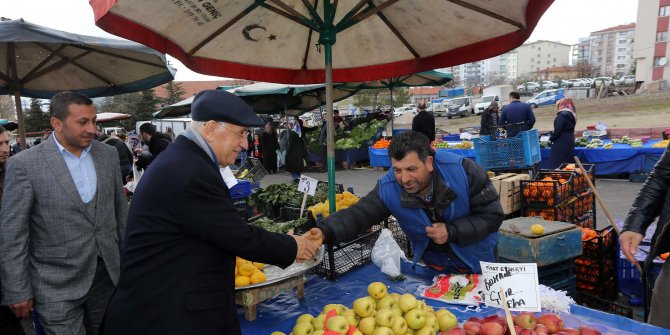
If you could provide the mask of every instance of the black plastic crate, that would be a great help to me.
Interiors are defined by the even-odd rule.
[[[601,230],[596,230],[597,234],[595,237],[582,241],[582,257],[600,261],[611,258],[615,261],[619,257],[616,254],[617,238],[612,226]]]
[[[574,219],[573,224],[582,228],[595,229],[595,213],[594,211],[590,211],[588,212],[583,214],[579,216]]]
[[[576,295],[575,300],[578,304],[583,306],[613,314],[622,316],[633,319],[633,310],[629,308],[616,303],[616,302],[605,299],[600,298],[596,296],[586,293],[578,291]]]
[[[541,171],[535,180],[521,180],[520,183],[522,198],[522,206],[557,206],[569,200],[574,195],[573,173],[566,171],[555,171]],[[545,178],[550,178],[553,180],[542,180]]]
[[[377,225],[373,226],[369,232],[360,235],[351,241],[332,245],[326,245],[326,251],[322,262],[313,269],[318,274],[325,277],[330,280],[333,280],[349,271],[365,264],[371,260],[371,253],[375,243],[379,236],[383,225]]]
[[[264,203],[262,204],[257,204],[257,208],[259,212],[263,214],[266,217],[273,220],[279,218],[280,216],[281,211],[281,207],[279,206],[266,204]]]
[[[561,165],[557,170],[572,172],[573,174],[573,182],[574,192],[579,192],[590,189],[587,181],[582,173],[580,168],[575,164],[571,164],[565,163]],[[595,171],[595,164],[582,164],[587,173],[590,177],[592,182],[595,187],[595,177],[594,179]],[[569,165],[575,166],[575,170],[563,170]]]
[[[283,222],[288,221],[296,220],[300,218],[300,208],[295,207],[284,206],[280,208],[280,212],[278,220]],[[305,209],[303,213],[303,218],[306,218],[308,220],[304,224],[294,229],[294,234],[301,235],[305,233],[311,229],[315,227],[315,222],[312,218],[311,213]]]
[[[234,206],[243,219],[248,220],[253,217],[254,212],[252,207],[248,205],[246,200],[239,200],[234,202]]]
[[[395,218],[389,217],[385,222],[385,228],[390,230],[394,239],[401,249],[409,260],[413,257],[413,251],[411,243]]]
[[[539,206],[533,207],[522,207],[522,217],[541,217],[545,220],[552,221],[566,222],[569,223],[574,221],[574,212],[573,207],[571,203],[565,203],[558,206],[547,206],[543,207]]]
[[[268,174],[267,170],[264,167],[259,159],[248,157],[244,165],[240,166],[235,175],[236,178],[248,180],[258,182]]]

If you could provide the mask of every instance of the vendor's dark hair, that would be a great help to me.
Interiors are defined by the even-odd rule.
[[[0,126],[0,134],[2,134],[6,132],[6,130],[1,124]]]
[[[513,91],[509,93],[509,96],[513,98],[514,99],[520,99],[520,94],[517,92]]]
[[[92,100],[84,94],[78,92],[68,91],[62,91],[53,96],[50,102],[49,111],[50,117],[54,117],[60,120],[65,120],[69,114],[69,105],[74,104],[81,105],[85,105],[89,106],[93,104]]]
[[[144,123],[139,127],[139,131],[145,133],[146,133],[151,136],[153,136],[156,131],[156,127],[151,123],[147,122],[148,123]]]
[[[389,157],[398,160],[402,160],[409,152],[416,152],[420,160],[424,163],[428,156],[434,156],[435,152],[431,149],[429,139],[424,134],[413,131],[406,131],[393,138],[388,148]]]

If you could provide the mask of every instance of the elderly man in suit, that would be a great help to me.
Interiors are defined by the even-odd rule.
[[[2,285],[3,302],[19,317],[28,318],[33,307],[39,312],[41,325],[47,334],[97,334],[107,305],[119,276],[121,245],[128,205],[122,190],[119,160],[116,149],[93,140],[96,129],[96,112],[91,100],[82,94],[67,91],[56,94],[51,101],[49,110],[54,133],[42,144],[8,159],[0,217],[0,281]]]
[[[236,210],[220,169],[233,163],[241,150],[246,150],[248,144],[247,135],[249,126],[260,126],[264,123],[242,99],[226,91],[208,90],[197,94],[192,105],[192,125],[152,163],[152,167],[146,171],[134,194],[129,213],[123,256],[124,261],[117,290],[111,300],[105,319],[104,333],[108,335],[237,334],[241,333],[235,302],[235,285],[234,280],[236,256],[253,261],[274,264],[287,268],[295,259],[303,260],[313,257],[317,246],[303,237],[268,232],[247,223]]]

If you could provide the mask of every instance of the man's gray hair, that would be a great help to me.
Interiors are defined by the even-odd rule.
[[[190,124],[191,127],[197,130],[202,129],[204,126],[208,121],[196,121],[192,120]]]

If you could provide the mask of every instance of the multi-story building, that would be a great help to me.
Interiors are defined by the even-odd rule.
[[[635,23],[621,25],[590,33],[589,41],[589,57],[594,76],[620,76],[628,74],[631,70],[634,62],[633,57],[633,50],[635,38]]]
[[[585,37],[586,38],[579,38],[579,42],[573,46],[572,55],[572,65],[575,66],[581,64],[590,64],[589,56],[590,58],[590,42],[589,44],[590,39]]]
[[[514,81],[517,79],[518,75],[518,65],[517,67],[518,61],[518,54],[515,49],[505,54],[506,64],[506,75],[508,82]]]
[[[669,49],[668,48],[668,36],[670,16],[670,0],[647,0],[638,2],[637,21],[635,35],[634,57],[636,61],[635,73],[637,81],[644,81],[647,89],[660,88],[667,88],[667,82],[670,78],[670,71],[667,70]]]
[[[558,42],[540,40],[535,42],[524,44],[512,51],[516,53],[516,74],[513,78],[529,75],[546,68],[565,66],[569,65],[571,45]]]

